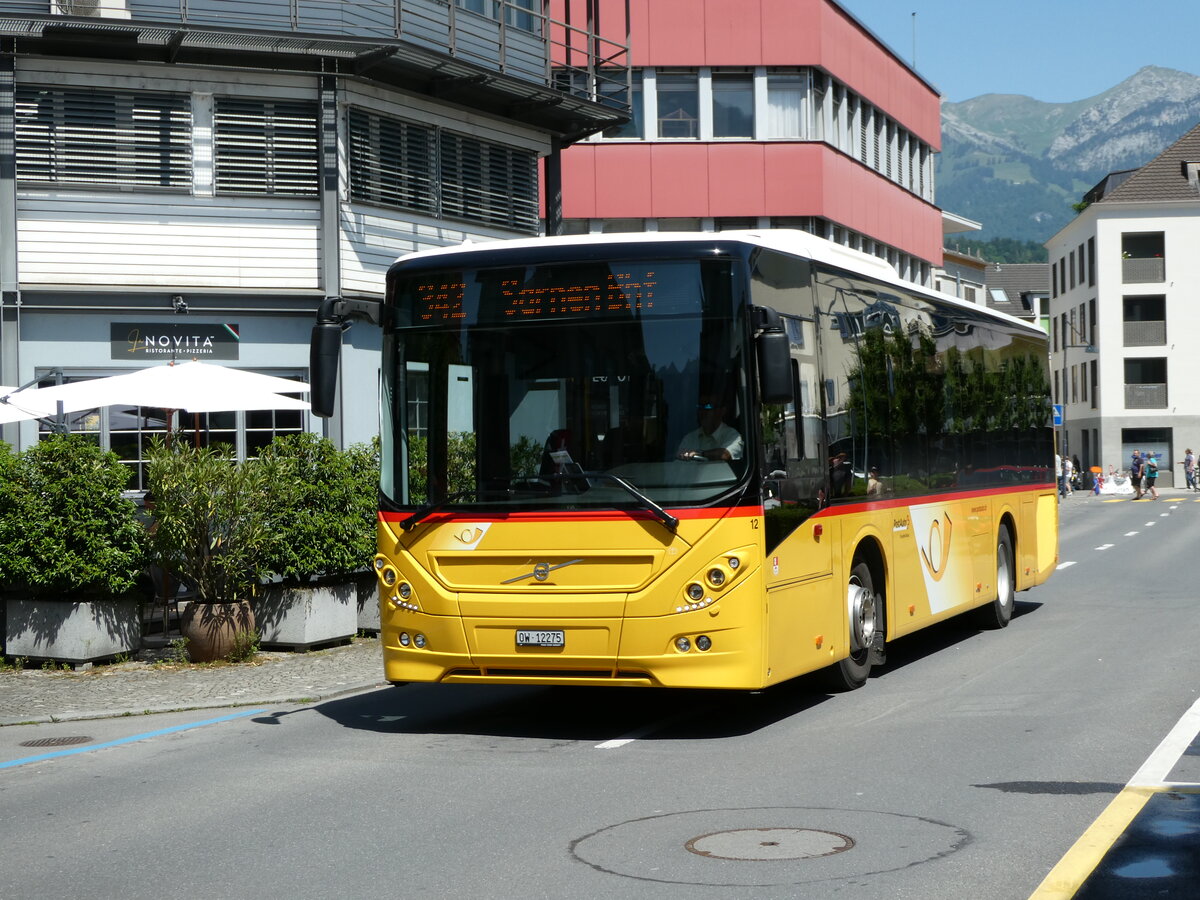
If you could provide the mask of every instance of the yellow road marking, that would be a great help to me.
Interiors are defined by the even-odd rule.
[[[1070,900],[1154,793],[1169,789],[1158,789],[1143,787],[1125,787],[1060,860],[1030,897],[1029,900]]]

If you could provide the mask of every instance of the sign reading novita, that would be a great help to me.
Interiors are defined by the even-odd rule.
[[[198,323],[111,323],[111,358],[125,360],[140,359],[179,360],[198,359],[239,360],[240,329],[237,323],[206,324]]]

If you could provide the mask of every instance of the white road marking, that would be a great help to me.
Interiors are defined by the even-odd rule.
[[[634,741],[634,738],[625,738],[623,739],[614,739],[603,742],[595,746],[595,749],[613,749],[618,748]]]
[[[1114,546],[1113,544],[1104,544],[1093,549],[1100,551],[1106,550]]]
[[[1123,536],[1134,536],[1138,534],[1140,532],[1136,531],[1130,531],[1132,532],[1128,532]]]
[[[1067,561],[1061,563],[1056,567],[1056,571],[1061,570],[1067,568],[1076,564],[1076,561]]]
[[[1196,700],[1184,715],[1130,780],[1128,786],[1162,785],[1179,759],[1200,733],[1200,700]]]
[[[1152,521],[1144,523],[1146,527],[1150,527],[1154,526],[1157,522]]]

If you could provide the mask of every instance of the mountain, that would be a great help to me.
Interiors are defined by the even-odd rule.
[[[1200,121],[1200,77],[1185,72],[1150,66],[1095,97],[1068,103],[1046,103],[1026,96],[991,94],[942,105],[942,151],[937,160],[937,202],[941,208],[984,224],[984,231],[969,237],[983,240],[998,237],[1044,242],[1075,215],[1072,205],[1108,173],[1142,166]]]

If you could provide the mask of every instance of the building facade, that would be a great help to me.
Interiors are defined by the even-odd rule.
[[[1200,129],[1199,125],[1141,169],[1111,175],[1085,195],[1086,209],[1049,240],[1051,339],[1054,401],[1064,407],[1060,445],[1085,466],[1125,468],[1134,449],[1159,455],[1160,485],[1183,484],[1181,464],[1186,449],[1200,446],[1200,392],[1194,390],[1200,376],[1200,335],[1192,321],[1192,308],[1200,282],[1200,178]]]
[[[625,110],[595,100],[597,76],[627,85],[625,48],[591,31],[597,0],[575,0],[572,24],[556,18],[547,0],[277,0],[246,5],[209,0],[0,0],[0,383],[13,387],[39,379],[80,379],[107,375],[174,358],[208,359],[278,375],[307,378],[309,332],[322,297],[381,298],[386,267],[404,252],[462,242],[536,234],[540,227],[538,160],[581,136],[623,122]],[[363,328],[346,333],[339,414],[325,422],[301,413],[214,413],[204,417],[204,436],[233,443],[244,457],[281,431],[324,430],[340,444],[366,440],[377,433],[378,330]],[[162,411],[111,407],[71,416],[70,427],[115,450],[142,476],[140,461],[150,437],[165,430]],[[43,424],[4,425],[2,438],[19,448],[36,441]],[[594,86],[584,96],[562,89],[564,74]]]
[[[930,286],[942,258],[942,215],[934,203],[934,155],[940,148],[940,99],[937,91],[834,0],[632,0],[630,6],[631,120],[574,145],[563,154],[563,230],[569,233],[656,230],[720,230],[729,228],[796,227],[886,259],[902,277]]]

